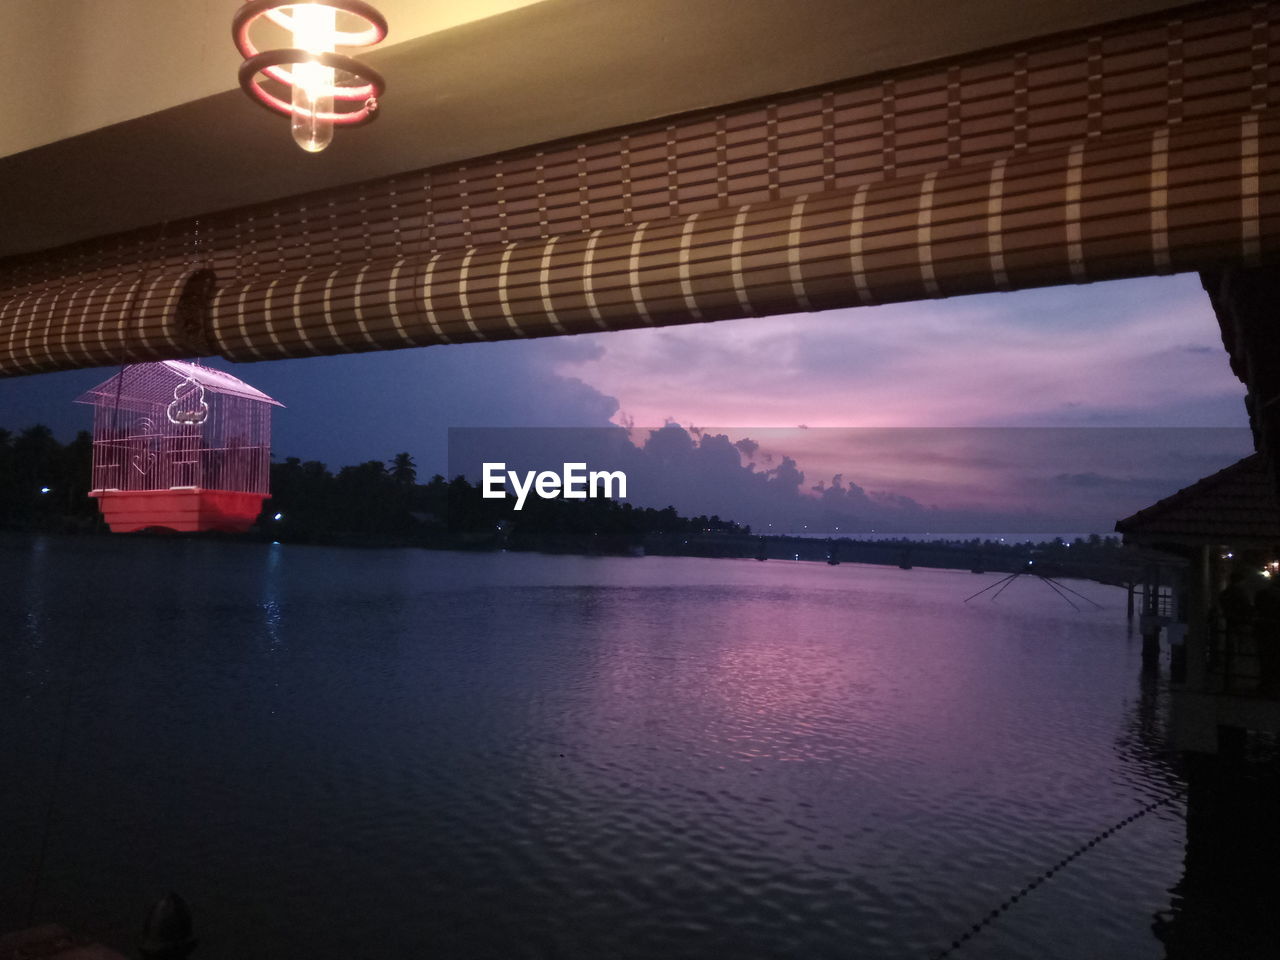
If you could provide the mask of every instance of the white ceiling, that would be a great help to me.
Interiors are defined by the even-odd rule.
[[[0,31],[0,61],[18,70],[23,95],[0,98],[0,157],[148,114],[235,88],[239,57],[230,36],[231,17],[244,0],[5,0],[4,30]],[[375,5],[388,19],[390,30],[382,48],[539,2],[535,0],[376,0]]]
[[[572,136],[659,117],[865,75],[1175,6],[1166,0],[489,0],[376,0],[400,41],[362,55],[389,80],[380,120],[368,127],[339,131],[332,148],[314,156],[294,147],[284,120],[251,103],[236,87],[237,56],[229,35],[234,0],[8,0],[0,47],[19,90],[0,101],[0,205],[7,229],[0,233],[0,255],[45,248],[83,238]]]

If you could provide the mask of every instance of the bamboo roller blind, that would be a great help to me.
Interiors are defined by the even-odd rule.
[[[0,374],[215,353],[242,360],[508,337],[550,335],[892,301],[1192,269],[1218,262],[1258,262],[1280,242],[1277,118],[1279,3],[1217,3],[905,72],[795,94],[142,230],[0,261]]]

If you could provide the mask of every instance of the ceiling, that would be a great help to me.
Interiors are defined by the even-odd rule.
[[[157,0],[5,0],[4,32],[0,32],[0,55],[5,63],[19,65],[23,95],[0,100],[0,157],[233,89],[240,57],[230,39],[231,17],[244,0],[163,0],[163,17]],[[539,2],[529,0],[376,0],[376,6],[388,19],[390,30],[382,48]]]
[[[814,0],[498,0],[455,3],[376,0],[392,27],[391,42],[360,56],[388,78],[381,119],[367,128],[340,131],[324,154],[308,155],[294,147],[284,120],[256,106],[235,87],[236,54],[228,30],[237,0],[168,0],[161,20],[153,0],[12,0],[0,49],[18,68],[20,92],[0,107],[0,204],[6,228],[0,235],[0,256],[52,247],[79,239],[587,133],[635,122],[884,71],[1177,6],[1165,0]]]

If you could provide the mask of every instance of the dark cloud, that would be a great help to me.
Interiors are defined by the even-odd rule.
[[[1095,473],[1078,473],[1074,474],[1058,474],[1050,479],[1050,485],[1097,488],[1102,486],[1127,485],[1129,481],[1118,478],[1108,477]]]
[[[563,462],[585,462],[589,469],[623,470],[628,478],[628,500],[640,506],[674,506],[685,515],[715,515],[775,532],[983,533],[1110,532],[1116,520],[1185,485],[1204,467],[1221,468],[1249,451],[1247,430],[954,428],[945,430],[791,431],[796,442],[832,437],[827,447],[875,450],[875,454],[824,476],[805,469],[776,436],[769,439],[771,460],[757,438],[669,423],[653,430],[461,430],[451,436],[451,470],[478,479],[482,461],[503,461],[513,470],[558,470]],[[877,488],[853,477],[892,460],[901,479]],[[930,491],[927,499],[911,489]]]
[[[211,360],[208,365],[228,370],[287,405],[274,417],[273,444],[275,455],[321,460],[334,466],[390,457],[401,450],[412,452],[423,475],[446,470],[447,430],[449,426],[604,426],[618,412],[617,400],[577,378],[558,374],[557,368],[565,362],[599,358],[605,350],[597,339],[559,338],[552,340],[490,343],[242,364]],[[42,421],[64,439],[91,425],[88,410],[71,402],[81,392],[116,373],[117,367],[0,380],[0,426],[15,429]]]

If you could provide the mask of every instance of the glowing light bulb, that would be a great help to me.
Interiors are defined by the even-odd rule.
[[[296,143],[307,152],[319,152],[329,145],[333,137],[333,120],[326,117],[334,112],[334,70],[314,61],[292,65],[292,134]],[[331,53],[335,51],[336,9],[321,3],[298,3],[292,7],[293,45],[312,54]]]
[[[359,61],[338,52],[338,48],[363,47],[379,43],[387,34],[386,19],[365,0],[245,0],[231,20],[233,41],[244,60],[237,73],[242,90],[268,110],[290,117],[292,136],[300,147],[310,153],[322,151],[332,140],[335,126],[359,126],[375,118],[386,83],[380,74]],[[265,20],[292,36],[292,45],[259,51],[253,25]],[[280,94],[281,85],[289,91],[287,97]],[[340,16],[348,19],[340,25]]]

